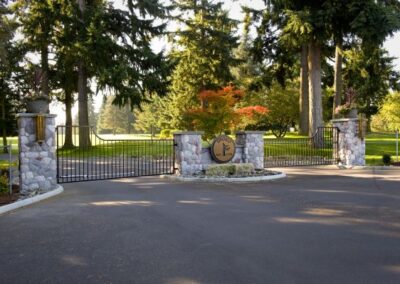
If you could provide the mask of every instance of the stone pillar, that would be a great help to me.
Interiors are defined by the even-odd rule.
[[[365,142],[364,138],[360,137],[359,132],[360,123],[358,118],[346,118],[342,119],[335,119],[331,121],[334,127],[337,127],[339,130],[338,145],[338,155],[341,165],[350,168],[356,166],[365,166]]]
[[[19,138],[19,152],[20,174],[20,189],[21,195],[34,195],[41,192],[45,192],[55,188],[57,183],[56,174],[57,169],[56,158],[55,135],[55,119],[56,115],[48,114],[42,114],[45,118],[45,134],[44,141],[40,143],[36,141],[36,120],[37,114],[31,113],[22,113],[17,115],[18,120]]]
[[[185,175],[183,176],[192,175],[201,172],[203,169],[201,158],[202,150],[202,142],[201,135],[203,135],[203,132],[173,132],[174,137],[175,149],[175,167],[177,170],[179,175]]]
[[[263,138],[264,132],[262,131],[238,131],[236,134],[236,145],[243,145],[243,163],[252,163],[256,169],[264,169],[264,142]]]

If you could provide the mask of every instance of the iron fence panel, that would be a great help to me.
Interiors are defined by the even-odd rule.
[[[264,139],[264,168],[273,167],[305,166],[314,165],[329,165],[338,163],[338,136],[339,130],[335,127],[319,127],[314,136],[307,138],[284,138]]]
[[[59,183],[77,182],[143,176],[170,174],[174,173],[174,144],[173,139],[104,139],[97,135],[92,127],[73,126],[69,127],[65,126],[58,126],[56,130],[57,136],[57,178]],[[79,133],[84,133],[89,132],[90,145],[86,147],[80,147],[79,142]],[[66,144],[66,137],[67,129],[72,135],[72,143]],[[83,128],[87,131],[79,131]]]

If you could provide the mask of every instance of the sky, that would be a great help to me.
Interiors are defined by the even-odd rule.
[[[248,6],[252,8],[259,9],[263,8],[263,0],[224,0],[224,8],[229,11],[229,14],[232,19],[242,20],[243,16],[241,10],[241,6]],[[384,44],[385,49],[386,49],[391,57],[395,57],[394,63],[397,70],[400,71],[400,32],[397,32],[394,36],[388,38]],[[54,103],[50,106],[52,114],[53,113],[59,114],[56,119],[56,123],[60,125],[65,123],[65,111],[63,105],[60,103]],[[153,42],[153,46],[154,50],[161,50],[167,48],[167,43],[162,40],[157,40]],[[100,108],[102,100],[102,95],[98,94],[94,99],[96,112]],[[124,0],[115,0],[114,3],[115,7],[122,8],[124,7]],[[73,109],[73,118],[77,112],[77,103]]]

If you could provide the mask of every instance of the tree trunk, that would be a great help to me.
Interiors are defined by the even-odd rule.
[[[87,86],[87,80],[86,71],[83,62],[79,62],[78,67],[78,109],[79,131],[79,148],[88,148],[90,145],[90,130],[88,114],[88,109]]]
[[[3,147],[3,153],[8,153],[8,148],[6,147],[8,143],[7,142],[7,131],[5,125],[6,114],[5,103],[5,95],[2,96],[1,105],[1,117],[3,125],[2,129],[2,133]]]
[[[41,51],[41,89],[42,95],[48,97],[49,99],[49,92],[50,94],[49,87],[49,73],[48,54],[48,48],[47,44],[46,44],[42,46]]]
[[[300,116],[299,127],[299,133],[302,135],[307,135],[309,132],[309,104],[308,81],[308,66],[307,62],[308,50],[307,45],[303,45],[301,52],[301,59],[300,82],[300,86],[299,109]]]
[[[335,118],[338,116],[335,114],[335,110],[340,104],[341,106],[341,98],[343,90],[342,69],[342,42],[341,40],[337,42],[335,50],[335,64],[334,85],[334,91],[333,112],[333,118]]]
[[[66,88],[65,91],[65,97],[66,117],[66,121],[65,138],[63,148],[72,148],[74,147],[73,142],[73,137],[72,132],[73,134],[72,123],[72,109],[73,99],[72,92]]]
[[[41,48],[41,77],[40,88],[41,94],[50,100],[49,79],[49,73],[48,52],[48,45],[45,43]],[[49,112],[49,103],[47,103],[46,112]]]
[[[368,133],[372,132],[371,123],[371,115],[367,115],[365,116],[366,122],[366,132]]]
[[[308,48],[308,56],[309,78],[309,135],[310,137],[314,135],[319,127],[323,126],[322,105],[321,79],[321,48],[319,44],[315,41],[310,41]]]
[[[78,64],[78,103],[79,137],[79,148],[88,148],[90,145],[90,134],[88,114],[88,106],[87,85],[88,83],[87,76],[83,59],[80,59],[80,62]],[[83,25],[84,23],[85,0],[77,0],[81,13],[81,19]]]

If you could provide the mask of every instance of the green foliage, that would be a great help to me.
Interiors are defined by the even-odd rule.
[[[367,118],[377,113],[378,107],[384,98],[388,93],[390,88],[398,88],[395,82],[399,79],[399,74],[393,70],[393,66],[392,64],[393,58],[388,57],[386,51],[378,47],[366,49],[354,48],[345,52],[345,60],[346,64],[344,70],[345,85],[354,89],[358,93],[357,101],[360,111],[366,114]]]
[[[207,140],[221,134],[226,130],[241,129],[245,129],[247,125],[255,124],[268,113],[268,109],[262,106],[252,106],[240,107],[239,102],[243,99],[244,95],[243,91],[236,89],[230,85],[217,91],[207,90],[203,91],[198,95],[201,102],[201,107],[189,109],[184,115],[184,120],[188,122],[186,126],[187,129],[204,131],[203,137]]]
[[[395,131],[396,129],[400,129],[400,92],[394,92],[387,95],[382,104],[380,108],[378,113],[372,118],[372,126],[375,130],[380,131]]]
[[[254,165],[251,163],[244,163],[242,164],[235,164],[234,174],[238,176],[248,176],[254,174],[255,170]]]
[[[236,66],[231,67],[231,72],[234,78],[235,85],[244,90],[245,93],[247,94],[244,100],[251,97],[253,92],[259,91],[262,86],[262,64],[254,60],[251,52],[252,46],[252,40],[250,36],[250,30],[251,18],[249,12],[247,12],[244,19],[243,26],[243,31],[240,43],[237,49],[234,50],[234,55],[238,62]]]
[[[264,83],[268,86],[276,79],[282,86],[288,80],[298,75],[298,53],[302,45],[314,42],[322,48],[322,56],[332,56],[332,44],[342,46],[346,49],[352,46],[356,46],[364,52],[368,50],[381,45],[385,38],[400,28],[400,5],[398,1],[352,0],[295,1],[278,0],[266,1],[266,8],[261,11],[252,11],[257,27],[257,37],[254,42],[253,53],[257,61],[265,63]],[[362,79],[356,87],[352,75],[347,76],[348,87],[354,87],[358,92],[360,88],[369,89],[369,91],[362,90],[363,103],[364,107],[362,111],[369,116],[375,112],[381,87],[381,78],[388,74],[384,71],[375,73],[375,70],[369,70],[370,78],[362,88]],[[322,80],[326,87],[331,85],[330,72],[326,72],[328,64],[322,61],[322,73],[316,68],[318,72],[323,76]],[[362,61],[362,65],[369,69],[381,69],[375,60],[375,67],[366,61]],[[317,97],[322,95],[318,92],[309,96]],[[373,52],[368,51],[369,55],[364,58],[373,57]],[[314,114],[309,119],[314,122]],[[315,106],[318,110],[321,106]],[[358,80],[356,75],[354,79]]]
[[[251,10],[254,22],[257,24],[257,36],[254,41],[252,49],[252,56],[255,61],[263,64],[262,75],[262,81],[265,86],[268,87],[275,81],[279,82],[283,86],[288,79],[293,79],[299,69],[298,60],[298,47],[293,43],[289,43],[288,41],[281,38],[286,33],[282,33],[288,21],[288,16],[286,12],[291,10],[284,7],[285,3],[277,3],[280,1],[270,1],[270,5],[262,11],[257,11]],[[291,36],[286,36],[286,39],[294,39],[299,37],[297,33]]]
[[[207,169],[206,170],[206,176],[223,177],[233,175],[235,171],[235,165],[233,164],[217,164],[213,165],[209,165]]]
[[[232,129],[239,121],[239,114],[235,112],[235,106],[243,96],[243,94],[240,90],[236,90],[232,87],[229,86],[217,91],[207,90],[200,93],[199,98],[202,103],[201,107],[189,109],[184,115],[184,121],[188,122],[185,128],[192,130],[199,130],[204,131],[204,139],[210,139],[222,133],[226,129]]]
[[[107,133],[120,134],[131,133],[133,127],[132,126],[134,119],[133,113],[128,106],[119,107],[112,104],[114,97],[110,96],[108,97],[104,97],[103,104],[100,111],[98,120],[97,125],[97,129],[98,133]]]
[[[160,131],[160,133],[159,138],[162,139],[166,139],[173,138],[173,132],[177,131],[178,130],[164,129]]]
[[[392,160],[391,155],[389,154],[383,154],[382,157],[382,161],[384,165],[390,165]]]
[[[169,98],[165,97],[161,98],[157,96],[153,96],[150,101],[146,102],[141,105],[141,109],[135,109],[134,112],[135,121],[134,124],[134,128],[138,131],[146,133],[151,133],[158,132],[162,129],[167,128],[172,128],[172,121],[173,117],[172,110],[168,108],[169,106]]]
[[[241,176],[249,176],[253,174],[254,174],[255,170],[254,165],[250,163],[245,163],[241,164],[215,164],[209,165],[207,169],[206,170],[206,176],[215,177]]]
[[[289,81],[285,83],[286,87],[282,87],[279,83],[275,82],[270,87],[259,92],[257,97],[253,97],[252,103],[255,104],[259,103],[262,104],[268,108],[268,113],[254,125],[252,125],[251,129],[256,130],[271,130],[276,137],[284,137],[289,127],[296,124],[299,116],[298,97],[298,82]]]
[[[178,20],[184,27],[175,33],[173,39],[174,48],[171,53],[171,57],[177,64],[171,76],[171,82],[169,108],[173,114],[172,128],[180,128],[188,122],[182,121],[183,113],[188,109],[198,106],[197,96],[200,91],[208,89],[215,89],[226,84],[232,80],[230,69],[235,63],[232,51],[237,45],[237,38],[232,35],[236,22],[228,18],[228,13],[222,9],[222,3],[207,0],[197,1],[177,0],[175,4],[176,9],[181,13]]]
[[[8,16],[11,12],[8,6],[6,6],[4,1],[0,1],[0,134],[2,137],[2,144],[7,146],[7,136],[15,134],[16,128],[16,113],[20,111],[21,107],[20,96],[21,92],[19,88],[19,77],[22,69],[19,65],[22,55],[21,49],[15,41],[14,37],[17,26],[14,20]],[[3,153],[3,148],[1,150]]]
[[[6,174],[0,174],[0,194],[4,194],[9,192],[9,180]]]
[[[51,66],[55,70],[53,86],[68,86],[70,90],[76,91],[76,79],[76,72],[78,64],[83,64],[87,79],[96,78],[98,90],[113,90],[115,94],[114,103],[120,105],[128,105],[132,107],[141,103],[148,92],[154,92],[162,95],[166,93],[168,66],[162,53],[154,53],[151,49],[150,45],[153,38],[163,33],[166,24],[156,21],[165,18],[167,9],[156,0],[126,0],[127,9],[118,9],[114,8],[111,1],[102,0],[96,1],[83,1],[85,8],[82,13],[76,1],[37,1],[17,0],[14,6],[24,34],[28,50],[41,53],[42,57],[41,68],[45,69],[48,59],[43,57],[43,52],[48,49],[54,51],[58,65]]]
[[[92,58],[91,62],[97,71],[98,85],[99,89],[113,90],[115,95],[113,103],[120,106],[128,104],[132,108],[139,105],[150,94],[165,95],[168,81],[169,65],[162,52],[158,53],[153,52],[151,48],[151,39],[164,33],[165,23],[156,23],[165,18],[167,10],[158,0],[127,0],[128,12],[114,8],[109,4],[91,24],[88,31],[92,38],[86,48]]]

